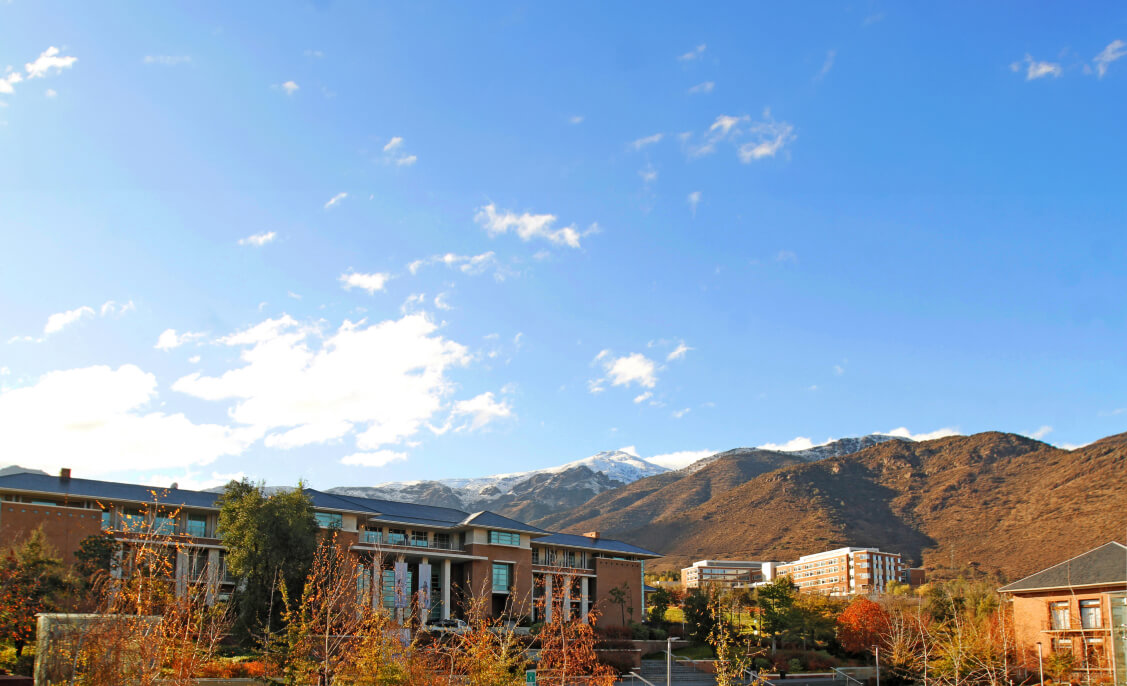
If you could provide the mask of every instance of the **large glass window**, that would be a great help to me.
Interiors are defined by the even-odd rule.
[[[315,518],[318,524],[322,528],[329,528],[340,529],[343,525],[343,517],[341,513],[319,512],[315,512]]]
[[[450,535],[446,533],[433,533],[433,546],[436,548],[451,549],[451,544]]]
[[[1080,615],[1082,628],[1087,629],[1102,628],[1102,623],[1100,599],[1087,599],[1080,601]]]
[[[428,535],[426,531],[411,531],[411,545],[415,547],[429,547]]]
[[[361,543],[378,544],[382,543],[383,538],[382,530],[366,530],[361,533]]]
[[[494,593],[508,593],[511,585],[511,565],[506,563],[499,563],[495,562],[492,566],[492,584]]]
[[[490,530],[489,533],[489,543],[492,544],[520,546],[520,535],[516,533]]]
[[[113,511],[108,509],[102,511],[102,529],[107,530],[114,530],[114,524]]]
[[[185,530],[188,535],[199,537],[204,537],[207,533],[207,519],[206,515],[189,514],[186,518],[186,523]]]
[[[1068,601],[1059,601],[1050,603],[1051,619],[1052,630],[1065,630],[1070,628],[1069,605]]]
[[[387,543],[390,545],[407,546],[407,534],[406,530],[398,529],[388,529],[388,538]]]

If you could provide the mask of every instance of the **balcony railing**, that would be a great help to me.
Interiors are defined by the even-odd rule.
[[[401,534],[386,534],[381,531],[360,531],[359,542],[364,544],[394,547],[419,548],[454,551],[464,550],[449,540],[432,540],[413,537]]]

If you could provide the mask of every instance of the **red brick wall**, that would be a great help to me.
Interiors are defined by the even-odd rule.
[[[101,531],[101,510],[64,507],[2,501],[0,505],[0,546],[19,545],[37,528],[42,526],[48,540],[67,565],[75,562],[74,554],[82,540]]]
[[[1076,637],[1080,635],[1080,600],[1101,599],[1101,617],[1104,627],[1110,626],[1110,608],[1103,593],[1122,591],[1122,586],[1078,590],[1074,592],[1056,590],[1033,592],[1025,592],[1013,596],[1013,609],[1015,640],[1019,649],[1027,651],[1032,655],[1036,655],[1036,642],[1041,641],[1043,654],[1047,656],[1052,652],[1052,637],[1057,636],[1067,636],[1071,634],[1047,631],[1051,628],[1050,603],[1066,600],[1069,604],[1070,618],[1074,648],[1078,648],[1079,644]],[[1110,651],[1110,645],[1105,642],[1105,650]],[[1095,636],[1092,631],[1088,630],[1086,635]]]
[[[532,566],[530,549],[496,545],[471,543],[465,546],[467,554],[484,557],[488,560],[475,560],[465,565],[466,572],[465,587],[475,595],[482,592],[488,595],[492,593],[492,561],[504,561],[513,563],[513,590],[510,600],[510,606],[516,615],[530,614],[532,599]]]
[[[634,608],[633,621],[638,622],[643,621],[642,580],[641,562],[598,558],[594,561],[596,577],[591,601],[595,610],[600,614],[599,626],[619,626],[623,625],[622,616],[625,609],[626,623],[631,621],[630,608]],[[611,601],[610,591],[615,588],[628,588],[627,601],[624,608]]]

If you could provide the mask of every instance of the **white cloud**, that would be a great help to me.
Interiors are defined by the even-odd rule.
[[[404,142],[403,138],[399,136],[393,136],[389,141],[383,148],[383,152],[391,152],[402,146]]]
[[[653,397],[653,392],[647,391],[639,395],[634,398],[633,401],[636,404],[640,404]]]
[[[788,143],[795,139],[794,128],[791,124],[784,122],[775,122],[769,119],[751,126],[749,132],[756,140],[741,144],[737,151],[741,162],[747,163],[767,157],[773,157]]]
[[[773,119],[769,110],[765,110],[761,121],[753,121],[749,115],[719,115],[704,133],[700,135],[698,142],[692,142],[694,137],[692,133],[682,134],[682,140],[687,144],[687,152],[690,157],[701,157],[714,153],[721,142],[728,142],[735,146],[740,160],[745,163],[774,156],[796,138],[793,125],[786,122],[777,122]]]
[[[398,166],[409,166],[414,165],[417,161],[417,155],[408,155],[396,159],[395,164]]]
[[[238,240],[238,244],[244,246],[251,245],[249,246],[261,247],[273,241],[276,237],[276,232],[272,231],[254,234]]]
[[[906,438],[916,441],[921,441],[932,440],[945,437],[961,435],[958,429],[953,427],[942,428],[931,432],[917,434],[913,434],[905,427],[900,427],[883,433],[887,435]]]
[[[101,366],[50,372],[39,379],[36,384],[0,393],[0,455],[18,455],[21,465],[52,470],[65,466],[75,468],[79,475],[149,469],[156,463],[169,468],[206,464],[221,456],[241,453],[256,437],[254,431],[207,424],[194,424],[182,414],[168,414],[144,409],[156,400],[157,378],[133,365],[123,365],[117,369]]]
[[[339,205],[342,201],[348,197],[348,192],[341,192],[334,196],[328,201],[324,205],[324,209],[327,210],[331,209]]]
[[[681,341],[674,350],[669,353],[666,358],[666,361],[672,361],[683,358],[689,351],[694,349],[686,345],[684,341]]]
[[[35,61],[25,64],[25,67],[28,79],[39,78],[47,76],[53,69],[57,73],[64,69],[69,68],[77,61],[77,58],[70,56],[60,57],[58,48],[52,46],[43,52]]]
[[[367,291],[371,295],[378,291],[384,290],[386,283],[393,277],[387,273],[370,273],[368,274],[355,272],[351,272],[340,275],[339,279],[344,289],[349,290],[355,288]]]
[[[651,165],[647,165],[647,167],[639,171],[639,174],[646,185],[654,182],[658,179],[658,171]]]
[[[635,384],[647,389],[653,389],[657,383],[656,370],[656,364],[651,360],[640,353],[633,353],[619,357],[613,357],[608,350],[604,350],[595,358],[595,362],[601,362],[606,374],[605,378],[595,381],[596,385],[601,386],[602,381],[608,381],[614,386],[628,386]]]
[[[290,80],[285,82],[281,84],[281,88],[286,94],[291,96],[295,93],[300,89],[299,85],[294,81]]]
[[[316,58],[320,59],[324,57],[324,53],[320,50],[312,49],[307,49],[303,51],[303,55],[307,57]]]
[[[102,304],[100,311],[100,316],[122,316],[130,312],[136,311],[136,307],[132,299],[122,305],[113,300],[109,300]]]
[[[23,78],[20,72],[16,71],[12,71],[5,76],[0,78],[0,94],[10,94],[14,93],[13,85],[23,81]]]
[[[388,446],[403,443],[450,409],[446,399],[456,388],[446,375],[449,368],[467,365],[472,359],[465,346],[436,334],[438,326],[421,313],[368,325],[346,321],[334,332],[323,333],[318,325],[302,325],[289,316],[271,319],[220,340],[228,345],[244,347],[240,354],[242,365],[210,378],[197,372],[178,379],[172,389],[208,401],[232,401],[228,414],[235,423],[267,433],[266,443],[279,447],[338,442],[353,436],[358,455],[351,464],[366,464]],[[478,409],[488,413],[489,406],[477,397]]]
[[[685,408],[671,412],[671,416],[676,419],[680,419],[687,415],[687,414],[691,412],[691,408]]]
[[[677,59],[681,61],[690,61],[698,59],[703,55],[707,47],[706,44],[700,44],[693,49],[679,56]]]
[[[768,443],[758,446],[759,449],[766,450],[788,452],[807,450],[822,444],[816,444],[809,438],[799,436],[781,444],[772,443]]]
[[[416,293],[408,296],[403,303],[400,308],[401,313],[406,314],[416,311],[424,305],[426,300],[426,295],[423,293]]]
[[[201,360],[201,356],[199,355],[195,355],[193,356],[188,358],[188,362],[191,364],[196,364],[200,362]]]
[[[1030,54],[1026,54],[1024,60],[1026,67],[1026,80],[1029,81],[1048,76],[1058,77],[1062,75],[1063,71],[1060,64],[1042,61],[1035,61]],[[1011,63],[1011,70],[1015,72],[1021,71],[1022,65],[1022,61]]]
[[[702,198],[702,191],[693,191],[687,195],[687,201],[690,207],[692,214],[694,217],[698,206]]]
[[[835,63],[836,51],[831,49],[827,51],[826,57],[821,69],[815,78],[817,80],[822,78],[829,73]]]
[[[186,332],[178,335],[175,329],[169,328],[161,333],[154,348],[167,351],[176,348],[189,342],[203,338],[207,334],[200,332]]]
[[[1110,64],[1115,61],[1127,55],[1127,42],[1118,39],[1113,41],[1100,52],[1093,60],[1096,64],[1097,71],[1099,78],[1103,78],[1107,71]]]
[[[436,309],[443,310],[450,310],[454,308],[447,302],[448,293],[440,293],[434,297],[433,302]]]
[[[671,469],[680,469],[688,466],[702,459],[715,454],[714,450],[686,450],[662,454],[644,458],[648,462]]]
[[[451,414],[452,418],[465,417],[469,419],[468,423],[458,427],[456,431],[468,430],[473,431],[479,430],[494,421],[512,416],[512,409],[510,403],[505,400],[497,401],[492,392],[485,392],[473,398],[455,403]]]
[[[371,467],[383,467],[390,463],[400,461],[405,461],[407,458],[407,453],[388,450],[380,450],[376,451],[355,453],[344,457],[340,460],[341,463],[347,465]]]
[[[1048,425],[1043,425],[1035,431],[1030,433],[1028,437],[1038,440],[1040,440],[1044,438],[1053,431],[1053,427]]]
[[[833,365],[833,371],[835,375],[840,376],[844,374],[845,370],[843,366],[839,365]]]
[[[67,326],[76,322],[84,318],[95,316],[95,311],[90,306],[82,306],[75,309],[58,313],[51,314],[48,318],[43,331],[44,335],[48,335],[56,333],[60,331]]]
[[[796,263],[799,261],[796,253],[792,251],[783,249],[777,252],[774,258],[775,261],[779,263]]]
[[[538,214],[524,213],[519,215],[511,211],[506,210],[498,212],[494,203],[479,207],[475,215],[475,221],[484,228],[492,236],[503,234],[513,230],[520,239],[526,242],[534,238],[542,238],[556,245],[565,245],[572,248],[580,248],[580,237],[597,231],[597,225],[593,224],[586,231],[579,233],[574,224],[560,229],[552,229],[558,217],[551,214]]]
[[[186,55],[175,56],[165,55],[148,55],[143,58],[143,62],[147,64],[157,64],[165,66],[174,66],[191,62],[191,57]]]
[[[404,138],[400,136],[394,136],[383,146],[384,157],[384,161],[389,164],[394,164],[398,166],[410,166],[416,163],[418,159],[416,155],[403,153],[404,143]]]
[[[584,121],[584,116],[580,115],[573,115],[568,120],[570,124],[577,125]]]
[[[48,88],[45,92],[45,97],[49,98],[53,98],[57,97],[57,93],[58,92],[53,89]]]
[[[711,81],[707,81],[696,85],[688,89],[688,94],[706,94],[711,93],[714,89],[715,83]]]
[[[630,146],[636,151],[640,150],[650,145],[656,144],[662,140],[665,134],[661,133],[657,133],[652,135],[637,139],[630,143]]]
[[[223,486],[232,481],[239,481],[247,476],[245,472],[221,473],[212,471],[210,477],[201,475],[192,470],[187,470],[181,475],[154,474],[140,479],[143,484],[157,488],[170,488],[175,483],[179,489],[200,491]]]

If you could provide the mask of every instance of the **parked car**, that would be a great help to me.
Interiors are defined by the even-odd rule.
[[[469,631],[469,627],[467,623],[460,619],[452,618],[450,619],[443,619],[427,622],[427,629],[433,631],[455,633],[463,633]]]

